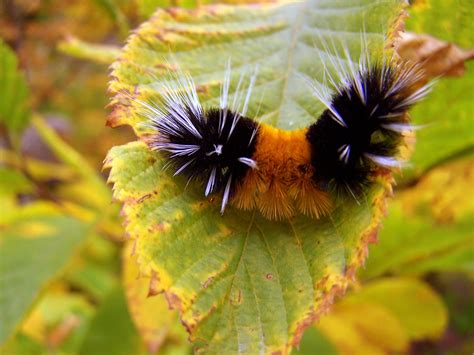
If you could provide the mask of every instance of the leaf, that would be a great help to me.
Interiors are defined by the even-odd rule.
[[[406,22],[408,29],[417,33],[426,33],[446,41],[455,43],[464,48],[472,48],[474,44],[474,35],[470,26],[472,22],[472,16],[474,12],[472,5],[471,0],[424,0],[426,1],[414,2],[410,9],[410,20]],[[445,20],[449,17],[449,21]]]
[[[138,98],[146,99],[157,94],[156,82],[174,68],[171,63],[177,62],[182,70],[188,72],[197,83],[202,102],[209,104],[217,102],[228,59],[231,59],[234,70],[231,80],[231,92],[234,88],[240,73],[252,70],[259,64],[259,73],[255,86],[256,94],[250,99],[248,115],[280,128],[293,129],[305,127],[316,119],[323,110],[323,105],[313,98],[301,74],[305,73],[316,80],[323,80],[322,65],[317,53],[322,50],[322,44],[317,42],[320,36],[339,45],[336,50],[342,52],[340,41],[346,42],[353,57],[358,59],[361,47],[360,30],[365,26],[370,47],[375,55],[380,52],[385,44],[383,34],[388,31],[387,26],[394,23],[402,8],[398,1],[369,1],[355,7],[352,0],[341,1],[332,7],[330,2],[309,1],[243,7],[217,6],[189,11],[181,9],[158,11],[152,19],[141,26],[138,34],[131,36],[121,58],[113,64],[112,79],[110,89],[114,94],[121,90],[138,91]],[[113,127],[124,124],[130,124],[138,134],[143,133],[143,128],[138,125],[145,119],[136,112],[136,108],[125,105],[120,100],[122,96],[118,95],[112,103],[114,109],[107,122]]]
[[[201,193],[191,188],[183,192],[183,181],[171,177],[163,169],[163,160],[143,143],[136,142],[110,150],[104,167],[111,168],[109,179],[114,185],[114,197],[123,203],[127,234],[137,239],[136,249],[141,270],[149,276],[155,271],[158,279],[156,290],[164,292],[171,307],[177,309],[192,341],[204,345],[209,353],[276,352],[289,353],[292,347],[298,344],[303,332],[331,303],[334,296],[343,292],[357,269],[365,260],[367,244],[374,240],[384,206],[386,180],[367,194],[367,202],[359,205],[352,200],[338,207],[329,219],[315,220],[302,217],[279,223],[271,222],[257,215],[228,208],[224,217],[220,216],[216,202],[204,199]],[[188,12],[181,9],[159,11],[130,38],[120,59],[114,63],[110,90],[117,95],[112,101],[113,111],[108,120],[110,126],[131,125],[139,136],[146,132],[140,124],[144,120],[118,93],[126,89],[145,101],[157,93],[153,82],[164,76],[174,59],[193,76],[199,88],[201,99],[208,104],[217,102],[224,69],[230,56],[234,70],[231,86],[233,91],[240,72],[253,69],[257,62],[260,66],[255,95],[249,105],[249,115],[255,117],[261,100],[260,120],[284,129],[294,129],[306,126],[316,119],[323,107],[313,99],[299,74],[303,72],[317,79],[322,79],[315,41],[321,36],[347,41],[354,58],[358,57],[360,49],[360,31],[365,23],[373,54],[381,50],[388,25],[395,21],[401,8],[398,1],[367,1],[359,5],[347,0],[338,2],[314,1],[243,7],[215,6]]]
[[[92,319],[90,327],[85,337],[83,344],[79,353],[82,354],[93,355],[112,354],[116,355],[145,354],[141,350],[140,340],[127,310],[126,300],[121,287],[118,287],[110,292],[97,311],[96,316]]]
[[[17,133],[21,131],[27,124],[31,116],[30,108],[28,104],[29,94],[29,90],[23,73],[19,71],[17,58],[14,52],[0,39],[0,86],[2,93],[2,99],[0,102],[0,122],[3,122],[10,131]]]
[[[46,282],[53,278],[66,263],[86,234],[87,228],[81,223],[71,218],[46,212],[34,212],[30,214],[23,210],[16,220],[6,226],[2,226],[2,237],[0,241],[0,292],[0,312],[2,319],[0,326],[0,344],[4,341],[13,331]]]
[[[356,353],[384,354],[405,352],[408,348],[410,341],[432,338],[436,338],[442,335],[447,325],[447,311],[440,298],[430,287],[423,282],[415,279],[403,278],[385,278],[366,284],[359,290],[351,293],[335,305],[329,315],[323,318],[317,328],[337,346],[341,352],[349,354]]]
[[[189,0],[185,1],[179,0],[136,0],[137,5],[139,14],[144,18],[149,18],[158,8],[175,7],[195,8],[198,4],[201,5],[211,3],[207,0],[203,1]]]
[[[127,19],[119,7],[116,0],[94,0],[93,2],[99,7],[103,9],[106,14],[116,23],[119,29],[122,34],[126,34],[129,30]]]
[[[141,264],[156,271],[159,278],[159,289],[165,291],[171,306],[180,310],[182,318],[193,338],[210,339],[210,351],[236,351],[238,335],[251,352],[259,350],[259,338],[265,334],[265,351],[276,351],[290,346],[307,326],[330,304],[333,296],[344,290],[355,269],[364,260],[366,243],[373,238],[380,215],[379,207],[372,209],[352,203],[342,206],[333,215],[334,225],[329,219],[316,222],[301,217],[291,222],[277,223],[230,209],[222,219],[218,213],[219,207],[202,199],[201,195],[182,192],[182,188],[162,171],[162,161],[156,160],[156,154],[149,151],[143,143],[131,143],[127,146],[114,148],[107,158],[113,162],[110,178],[114,185],[116,199],[125,200],[124,211],[128,218],[127,233],[138,238],[137,250]],[[370,199],[379,200],[383,194],[378,190]]]
[[[168,307],[166,301],[162,295],[158,295],[154,296],[149,294],[150,278],[141,276],[136,259],[132,254],[133,243],[129,242],[124,248],[123,253],[123,282],[128,305],[131,316],[143,340],[146,344],[148,349],[151,353],[156,353],[162,346],[166,339],[173,331],[174,325],[178,320],[176,312],[172,312]]]
[[[68,36],[65,40],[58,42],[58,50],[64,53],[78,58],[92,61],[101,63],[108,64],[112,63],[118,56],[120,52],[119,48],[115,46],[109,45],[100,45],[88,43],[81,40],[73,36]]]
[[[338,352],[334,346],[327,338],[327,337],[314,327],[310,327],[305,333],[301,341],[299,349],[294,350],[292,354],[297,355],[311,355],[315,354],[324,355],[337,355]]]
[[[408,181],[420,176],[426,171],[447,160],[474,151],[474,131],[472,127],[472,112],[474,112],[474,103],[471,92],[474,85],[474,61],[466,63],[467,70],[463,77],[451,78],[441,78],[435,85],[432,92],[425,101],[414,107],[411,113],[413,123],[422,127],[417,133],[416,149],[410,160],[414,166],[413,170],[405,169],[403,180]],[[419,33],[427,33],[440,39],[459,45],[469,51],[474,47],[474,37],[470,25],[474,16],[474,8],[470,1],[440,0],[428,0],[426,5],[416,3],[410,10],[410,18],[406,23],[407,29]]]
[[[429,35],[407,32],[400,35],[400,37],[396,42],[396,51],[404,61],[412,63],[417,63],[421,66],[424,76],[422,80],[426,82],[430,79],[442,76],[461,76],[465,74],[465,62],[474,58],[474,48],[469,50],[464,50],[451,43],[443,41]]]
[[[409,278],[398,277],[394,278],[384,278],[376,280],[365,285],[358,292],[354,292],[341,302],[355,305],[361,302],[375,304],[384,308],[390,312],[400,323],[406,333],[411,340],[417,340],[429,338],[439,338],[443,333],[447,325],[448,317],[447,311],[440,297],[427,284],[420,280]],[[381,323],[375,323],[373,327],[379,327]]]
[[[5,354],[17,354],[40,355],[48,355],[50,352],[44,347],[29,337],[20,333],[15,335],[15,337],[9,341],[4,346],[0,348]]]
[[[370,278],[386,273],[390,273],[406,275],[414,275],[430,271],[474,271],[473,257],[474,253],[474,236],[473,232],[474,208],[474,200],[468,195],[472,188],[472,181],[474,177],[474,159],[471,157],[457,160],[434,169],[419,180],[415,186],[400,192],[389,208],[389,217],[384,223],[384,228],[381,233],[380,244],[371,249],[366,269],[361,272],[363,278]]]
[[[84,296],[76,293],[68,293],[66,285],[58,284],[48,290],[35,305],[35,307],[22,324],[21,333],[28,336],[32,339],[37,341],[44,346],[60,353],[77,353],[94,312],[94,309]]]
[[[113,289],[117,282],[113,274],[108,270],[101,266],[91,262],[83,262],[68,273],[67,278],[72,285],[89,293],[95,300],[101,300]]]
[[[3,167],[0,167],[0,195],[12,195],[20,193],[31,193],[34,188],[31,182],[21,173],[19,171]]]
[[[139,14],[143,17],[146,18],[150,17],[158,8],[176,7],[185,8],[193,8],[204,5],[209,4],[245,4],[268,3],[272,1],[268,0],[136,0],[137,5]]]
[[[408,338],[398,320],[388,311],[382,307],[373,304],[360,302],[356,304],[338,304],[334,306],[329,316],[322,318],[318,328],[321,332],[335,344],[342,354],[351,354],[355,353],[379,355],[390,353],[404,353],[408,348]]]

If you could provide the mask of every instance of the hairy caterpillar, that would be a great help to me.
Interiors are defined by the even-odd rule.
[[[429,87],[413,88],[421,74],[416,67],[405,64],[392,64],[390,60],[370,61],[366,49],[357,65],[352,62],[346,49],[347,65],[336,57],[331,64],[339,77],[331,76],[330,71],[325,67],[327,82],[321,88],[307,79],[315,98],[324,104],[326,109],[316,121],[307,128],[294,131],[284,131],[246,117],[248,103],[256,78],[256,73],[252,74],[246,91],[242,90],[243,80],[241,75],[233,101],[229,101],[230,64],[227,69],[221,88],[219,107],[202,107],[192,78],[184,74],[174,76],[178,89],[163,81],[162,103],[158,105],[140,102],[144,108],[143,113],[149,120],[153,133],[146,139],[150,148],[164,153],[169,165],[174,169],[174,175],[186,175],[189,184],[193,180],[201,184],[205,195],[218,194],[222,195],[221,214],[229,203],[243,210],[258,209],[266,218],[274,220],[290,218],[297,211],[315,218],[328,215],[337,196],[358,199],[373,182],[376,175],[389,172],[402,164],[397,158],[404,138],[404,132],[413,130],[408,121],[407,110],[427,94]],[[245,97],[241,108],[238,104],[241,95]]]

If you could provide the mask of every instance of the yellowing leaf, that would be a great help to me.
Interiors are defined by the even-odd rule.
[[[136,251],[142,272],[157,275],[156,290],[164,292],[171,307],[178,310],[193,342],[199,342],[208,353],[288,353],[298,344],[303,332],[332,302],[334,295],[343,293],[358,267],[365,261],[368,242],[374,241],[384,208],[387,180],[367,193],[367,200],[359,205],[352,200],[337,207],[330,217],[317,220],[299,216],[289,221],[271,222],[258,215],[229,208],[222,218],[216,201],[206,199],[193,186],[184,191],[184,182],[163,170],[163,158],[140,141],[111,149],[104,165],[111,169],[109,179],[114,185],[114,198],[123,203],[127,234],[136,240]],[[198,86],[201,100],[207,105],[217,102],[227,60],[231,58],[234,70],[230,86],[233,93],[240,73],[259,64],[259,74],[249,106],[249,115],[283,129],[297,129],[314,122],[323,108],[312,96],[300,74],[304,73],[322,81],[322,63],[318,58],[315,40],[321,36],[330,41],[346,41],[354,59],[360,55],[360,31],[365,27],[374,56],[382,50],[384,37],[400,13],[401,5],[398,1],[365,1],[357,5],[351,0],[334,2],[317,0],[242,7],[216,6],[189,11],[178,9],[159,11],[130,38],[120,58],[113,65],[110,90],[117,95],[112,100],[113,111],[108,120],[110,126],[129,124],[140,137],[144,133],[143,118],[120,95],[126,89],[145,101],[157,93],[154,82],[166,75],[170,62],[177,61],[183,70],[189,71]]]
[[[88,43],[81,40],[75,37],[70,36],[64,40],[58,43],[58,49],[64,53],[78,58],[85,59],[101,63],[110,64],[118,55],[120,53],[118,48],[114,46],[108,45],[100,45]]]
[[[474,48],[463,50],[451,43],[446,42],[425,34],[417,34],[409,32],[401,34],[400,39],[396,41],[396,51],[404,61],[419,64],[423,70],[423,82],[427,82],[430,78],[436,78],[442,76],[461,76],[465,74],[465,62],[474,58]]]
[[[317,327],[334,343],[343,354],[386,354],[392,352],[402,352],[408,348],[408,338],[402,326],[395,316],[383,307],[374,304],[361,302],[353,303],[346,303],[342,302],[334,306],[329,316],[323,317]]]
[[[404,352],[408,350],[410,341],[432,338],[436,338],[442,335],[447,325],[447,311],[440,298],[430,287],[423,282],[415,279],[403,278],[385,278],[368,283],[358,290],[351,293],[335,305],[329,315],[322,318],[320,323],[315,326],[321,331],[345,354],[383,354]]]
[[[76,352],[78,347],[89,324],[88,323],[93,313],[93,308],[89,302],[81,295],[66,292],[67,288],[63,287],[62,289],[48,289],[48,293],[44,294],[23,323],[21,329],[21,333],[28,336],[42,344],[43,346],[70,353]]]
[[[178,318],[176,312],[170,310],[166,301],[162,295],[153,296],[149,295],[150,279],[141,275],[136,259],[136,256],[132,255],[133,245],[133,240],[125,246],[123,252],[123,282],[130,314],[138,330],[151,353],[155,353],[162,345]]]
[[[427,338],[436,338],[442,335],[447,324],[447,311],[440,298],[430,287],[423,282],[416,279],[402,278],[385,278],[370,283],[364,286],[359,292],[354,292],[342,302],[357,305],[361,302],[365,303],[370,302],[370,303],[384,308],[391,313],[392,317],[397,319],[410,339],[417,340]]]
[[[469,271],[474,270],[473,256],[474,252],[474,235],[473,230],[474,210],[474,200],[470,197],[474,194],[472,184],[474,176],[474,161],[472,157],[468,157],[438,167],[428,173],[418,181],[416,185],[400,192],[389,208],[389,216],[381,233],[380,244],[371,250],[366,269],[361,271],[362,276],[368,278],[388,272],[398,274],[417,274],[429,271],[447,270],[458,271],[464,270]]]

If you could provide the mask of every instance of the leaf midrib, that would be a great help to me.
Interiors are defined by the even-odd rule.
[[[281,116],[281,109],[284,105],[288,99],[286,94],[287,94],[289,78],[294,58],[294,50],[298,41],[299,34],[305,15],[305,11],[310,0],[305,0],[299,7],[298,14],[294,23],[292,27],[292,33],[288,51],[286,73],[284,84],[282,92],[282,98],[281,103],[278,108],[279,114],[275,116],[276,120],[272,124],[273,126],[278,127],[280,122]]]

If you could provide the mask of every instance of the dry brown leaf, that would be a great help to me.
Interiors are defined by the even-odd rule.
[[[409,32],[401,33],[395,44],[395,49],[404,62],[418,63],[424,71],[423,83],[432,78],[442,76],[462,76],[465,72],[465,62],[474,58],[474,48],[465,50],[458,47],[452,43],[446,42],[431,36],[424,34],[417,34]]]

